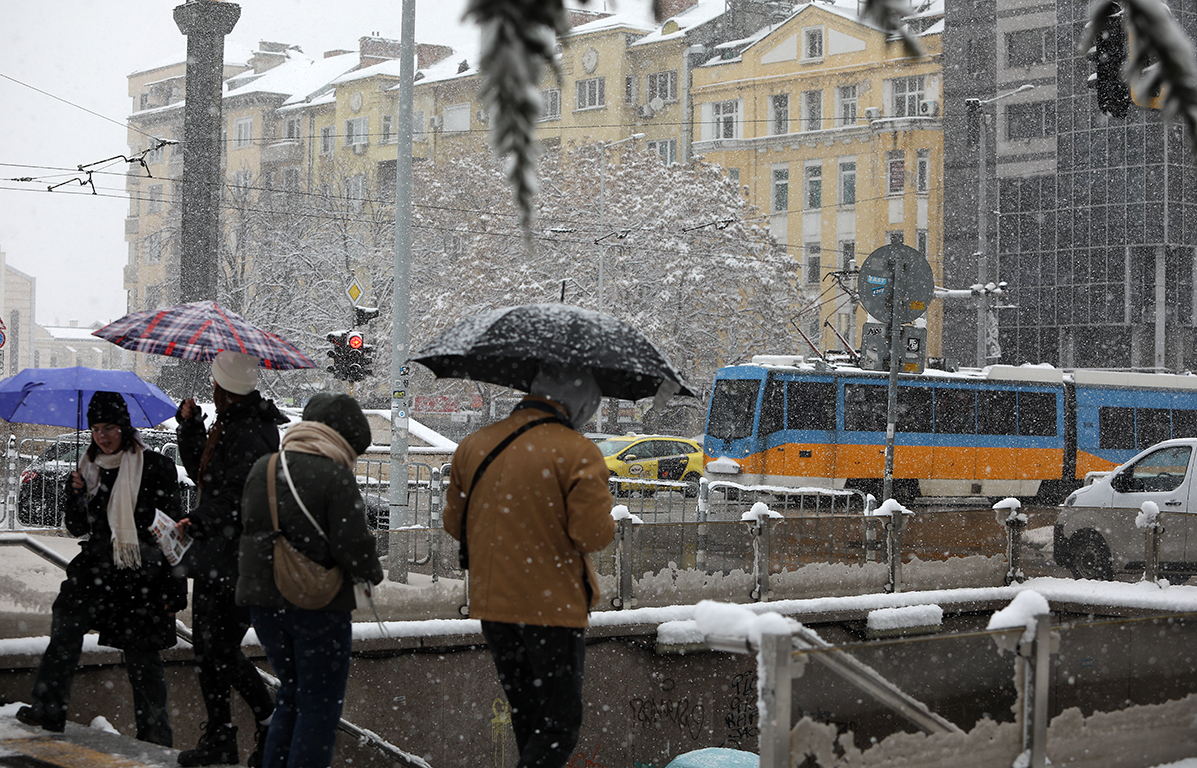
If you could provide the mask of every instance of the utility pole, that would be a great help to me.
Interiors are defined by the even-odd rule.
[[[221,155],[222,93],[224,37],[232,31],[242,11],[238,4],[211,0],[190,0],[173,9],[173,17],[181,33],[187,37],[187,54],[184,123],[180,268],[180,300],[186,302],[217,299],[217,284]]]
[[[414,398],[410,390],[410,283],[412,236],[412,156],[413,124],[412,119],[415,73],[415,0],[401,0],[400,77],[398,107],[398,127],[393,281],[392,358],[392,385],[389,505],[391,530],[413,524],[408,505],[408,469],[409,421]],[[391,534],[388,579],[406,583],[409,536]]]
[[[982,107],[1033,88],[1034,84],[1025,84],[1009,92],[984,100],[977,98],[965,99],[970,114],[974,120],[978,144],[977,251],[975,255],[977,266],[977,286],[983,288],[976,293],[978,297],[977,309],[976,366],[982,369],[988,362],[987,346],[992,311],[990,294],[983,289],[987,285],[988,259],[988,208],[987,197],[988,173],[986,115]]]

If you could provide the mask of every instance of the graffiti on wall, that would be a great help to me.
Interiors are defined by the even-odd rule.
[[[507,750],[510,745],[509,734],[511,734],[511,712],[508,704],[503,698],[496,698],[492,703],[491,735],[493,768],[503,768],[509,764],[507,757]]]
[[[606,768],[598,759],[598,754],[602,744],[595,747],[593,755],[577,754],[572,755],[564,768]]]
[[[731,679],[731,700],[724,721],[727,731],[722,747],[739,748],[744,741],[759,736],[757,701],[757,683],[755,673],[739,673]]]
[[[668,689],[661,696],[633,697],[629,702],[634,722],[643,729],[652,725],[665,724],[672,724],[692,739],[697,739],[702,733],[706,720],[706,711],[700,699],[692,702],[689,696],[670,697],[667,692],[673,689],[673,680],[667,680]]]

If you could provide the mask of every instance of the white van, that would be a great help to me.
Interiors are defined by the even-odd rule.
[[[1119,572],[1143,572],[1145,564],[1145,532],[1136,526],[1135,521],[1145,500],[1158,504],[1164,529],[1160,544],[1160,572],[1177,582],[1197,573],[1197,458],[1197,438],[1183,438],[1161,442],[1143,451],[1105,476],[1073,492],[1061,507],[1054,530],[1053,548],[1055,563],[1069,568],[1076,578],[1111,579]]]

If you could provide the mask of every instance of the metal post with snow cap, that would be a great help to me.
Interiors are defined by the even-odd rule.
[[[1008,568],[1004,581],[1008,585],[1016,581],[1022,581],[1025,577],[1021,570],[1021,550],[1022,535],[1028,520],[1027,515],[1021,511],[1021,502],[1017,499],[1012,497],[1001,500],[993,505],[997,522],[1003,526],[1006,532]]]

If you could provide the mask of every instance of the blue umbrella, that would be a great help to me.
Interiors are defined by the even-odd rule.
[[[100,390],[120,393],[127,405],[133,427],[153,427],[173,417],[177,409],[176,404],[158,387],[141,379],[133,372],[74,367],[70,368],[27,369],[0,382],[0,418],[10,422],[52,425],[82,430],[87,429],[87,407],[93,395]]]

